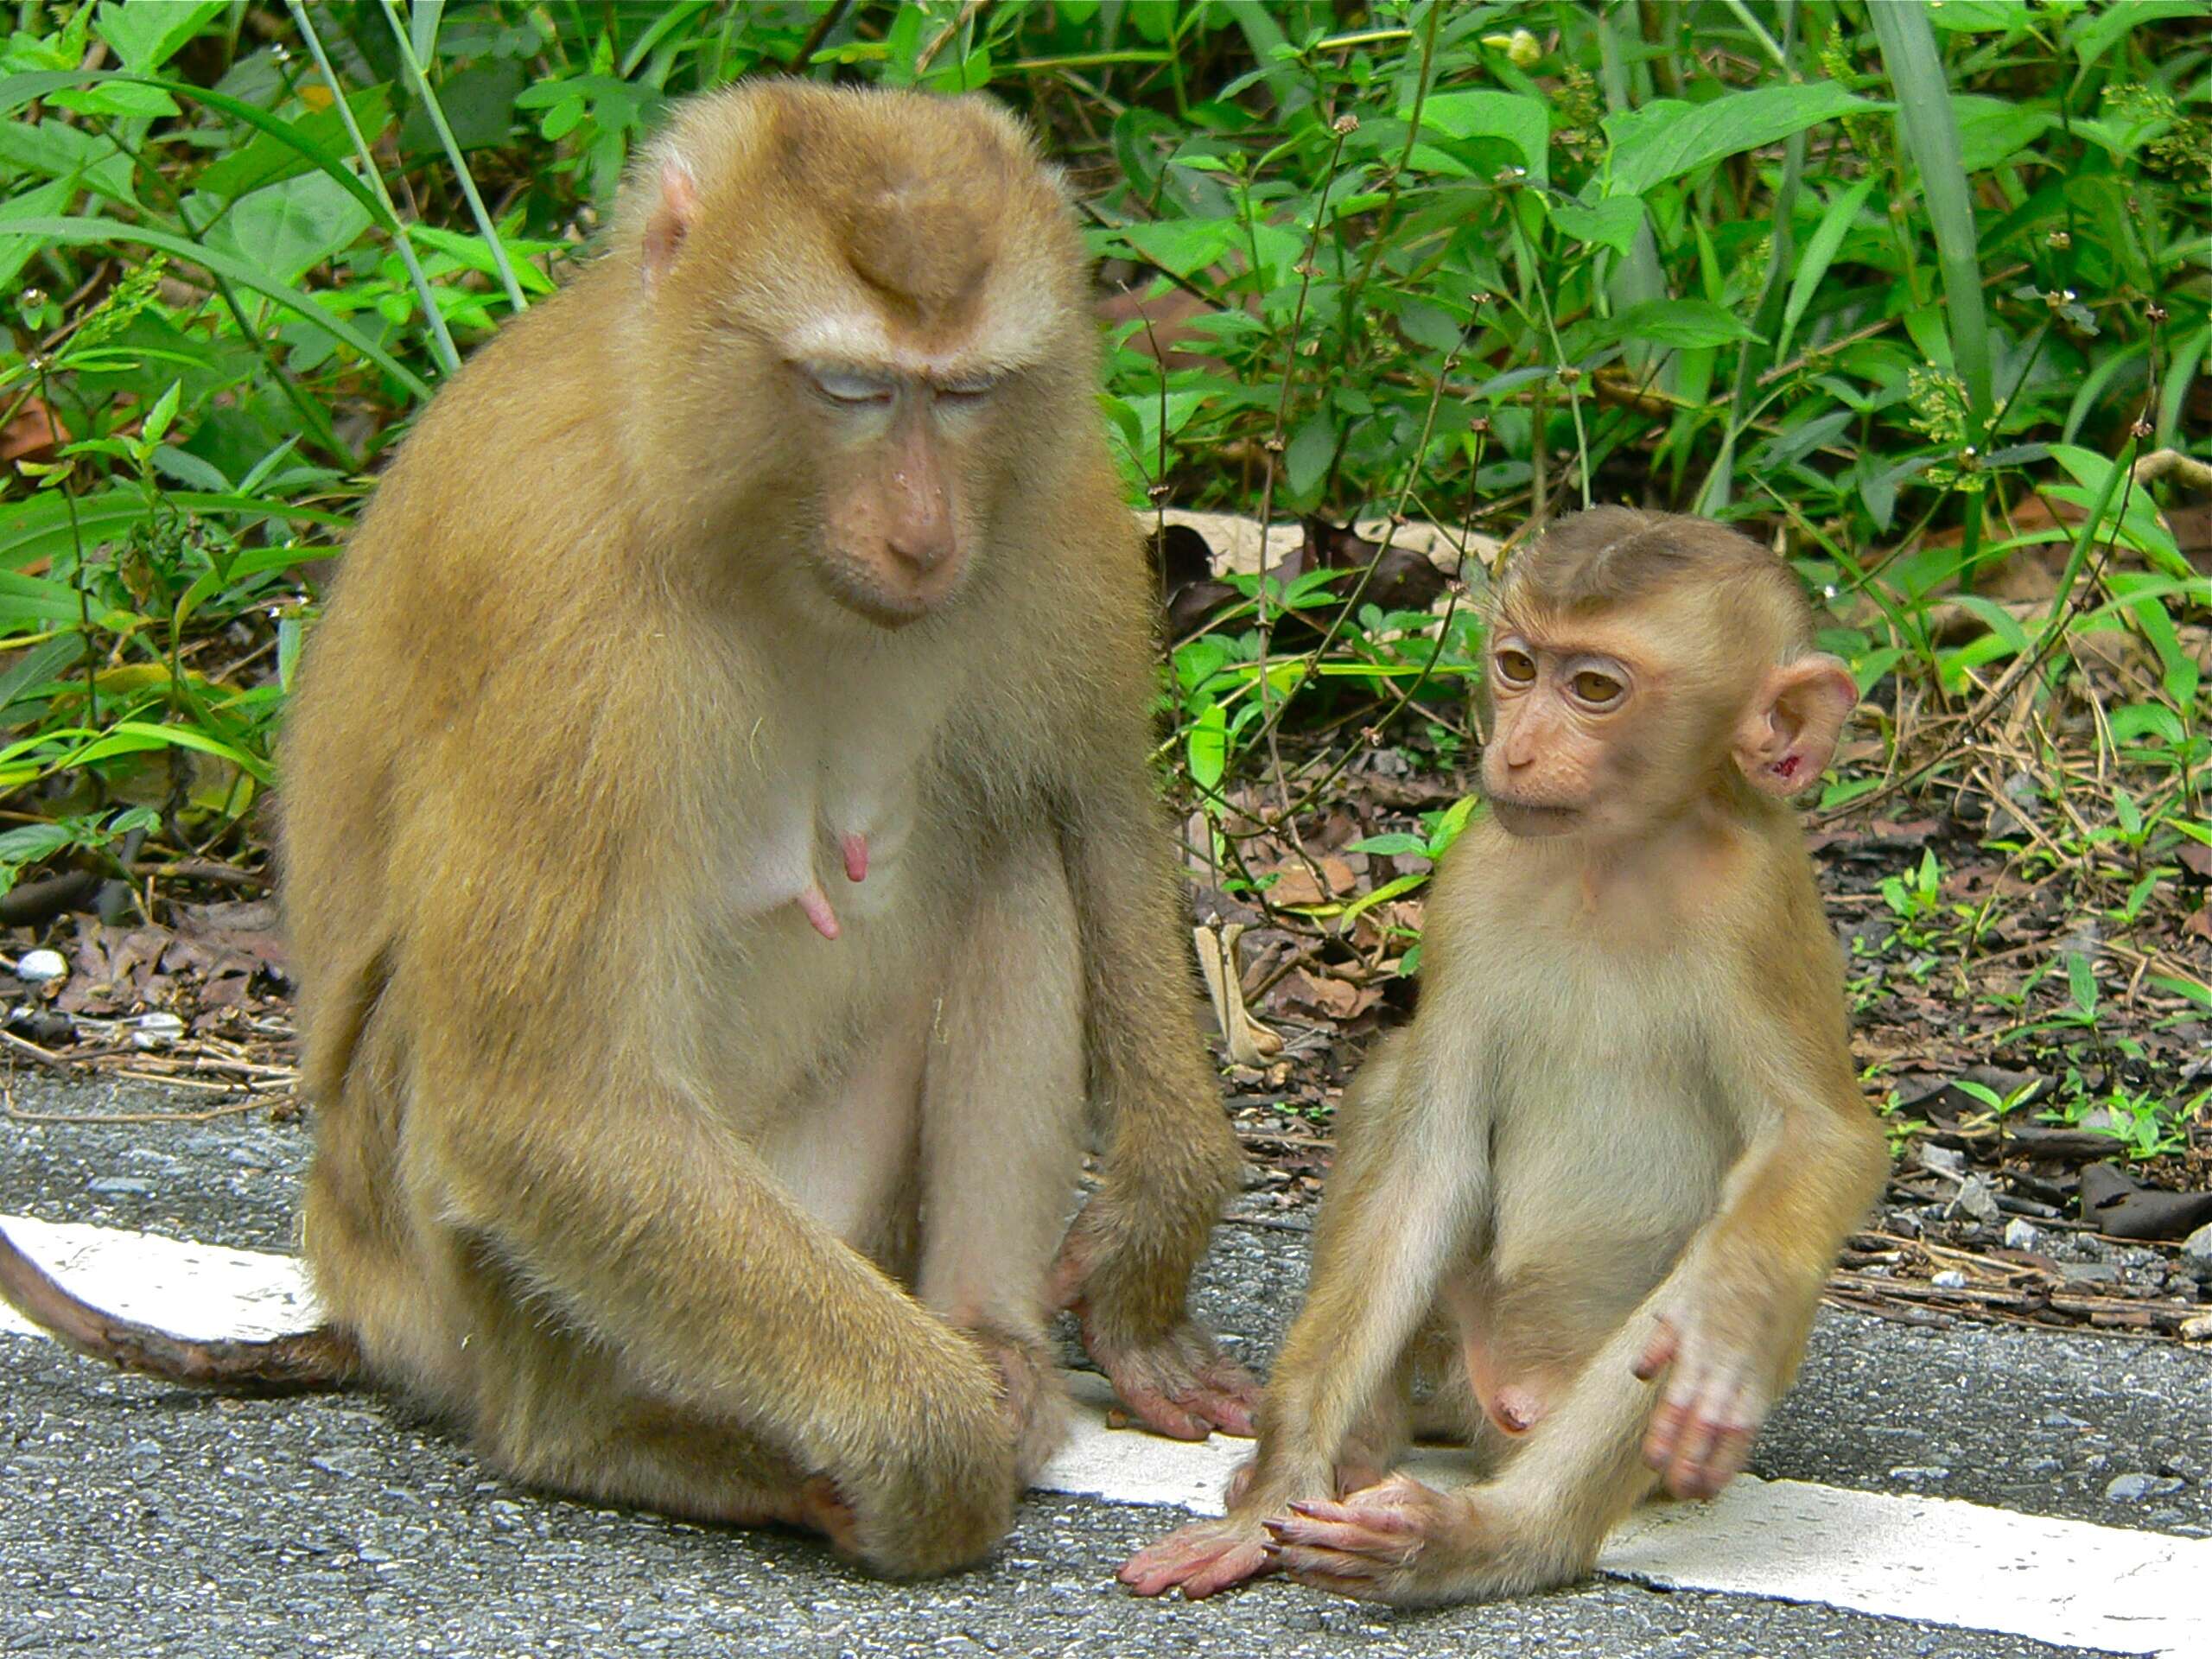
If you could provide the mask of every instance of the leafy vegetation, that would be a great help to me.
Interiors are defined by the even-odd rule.
[[[1971,995],[2026,893],[2046,907],[2031,976],[1988,978],[1986,1005],[2062,1066],[2104,1071],[2126,1023],[2204,1017],[2203,903],[2209,585],[2166,512],[2205,489],[2203,363],[2212,342],[2212,25],[2196,0],[1694,0],[1690,3],[26,3],[0,54],[1,445],[14,465],[0,523],[0,886],[61,863],[137,875],[213,855],[251,864],[282,701],[329,560],[378,460],[467,350],[586,254],[631,150],[671,98],[750,73],[791,73],[996,95],[1027,111],[1068,174],[1115,302],[1104,398],[1134,506],[1305,518],[1319,556],[1221,574],[1230,593],[1173,643],[1166,761],[1221,887],[1391,969],[1412,970],[1421,881],[1466,810],[1417,804],[1353,842],[1375,879],[1274,906],[1285,865],[1311,864],[1298,830],[1389,754],[1397,767],[1449,775],[1479,734],[1469,696],[1484,561],[1535,514],[1621,499],[1732,518],[1785,548],[1817,594],[1876,716],[1821,800],[1830,814],[1941,801],[2005,879],[1964,896],[1931,850],[1885,873],[1883,936],[1856,940],[1864,1002],[1948,965]],[[1339,525],[1411,522],[1472,551],[1444,598],[1401,602],[1329,569]],[[2138,1151],[2164,1147],[2190,1107],[2111,1081],[2108,1117]]]

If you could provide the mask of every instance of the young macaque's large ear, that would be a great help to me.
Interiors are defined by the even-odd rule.
[[[657,196],[646,221],[643,248],[643,270],[649,284],[658,283],[671,266],[698,213],[699,201],[696,182],[690,166],[677,156],[669,155],[659,163]]]
[[[1817,780],[1830,761],[1843,726],[1858,702],[1857,687],[1845,664],[1833,656],[1814,653],[1771,670],[1737,732],[1734,753],[1747,779],[1759,790],[1783,798],[1798,793]]]

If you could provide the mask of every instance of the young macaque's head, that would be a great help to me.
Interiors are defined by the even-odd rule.
[[[1608,839],[1644,832],[1707,801],[1732,799],[1745,788],[1786,798],[1818,781],[1857,697],[1854,683],[1840,660],[1813,650],[1810,613],[1794,576],[1775,555],[1713,522],[1606,507],[1565,518],[1520,556],[1503,577],[1491,617],[1487,685],[1495,720],[1481,768],[1484,791],[1500,825],[1516,836],[1581,836]]]
[[[614,256],[627,285],[621,345],[633,383],[630,427],[639,480],[677,525],[726,531],[733,560],[800,606],[896,629],[952,602],[991,555],[994,510],[1017,490],[1050,489],[1055,459],[1096,442],[1084,257],[1056,181],[1015,120],[986,102],[762,82],[692,101],[650,149],[620,201]]]

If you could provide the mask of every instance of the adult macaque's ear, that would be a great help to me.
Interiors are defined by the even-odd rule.
[[[671,154],[661,160],[658,175],[658,194],[646,221],[643,246],[644,274],[649,285],[657,283],[672,265],[683,243],[698,217],[699,200],[696,179],[688,164],[680,157]]]
[[[1844,724],[1858,703],[1857,686],[1846,665],[1834,656],[1814,653],[1771,670],[1737,732],[1734,753],[1748,780],[1763,791],[1783,798],[1796,795],[1816,781],[1828,765]]]

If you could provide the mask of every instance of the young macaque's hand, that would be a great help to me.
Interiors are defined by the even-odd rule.
[[[1190,1524],[1136,1554],[1119,1570],[1118,1579],[1140,1596],[1153,1597],[1179,1587],[1188,1599],[1201,1599],[1268,1571],[1271,1544],[1262,1522],[1255,1516],[1231,1515],[1224,1518]]]
[[[1286,1512],[1267,1521],[1268,1564],[1307,1586],[1364,1599],[1403,1604],[1432,1599],[1456,1590],[1462,1574],[1478,1568],[1483,1542],[1488,1534],[1469,1499],[1458,1494],[1440,1492],[1402,1473],[1344,1498],[1294,1502]]]
[[[1753,1439],[1772,1403],[1770,1379],[1773,1371],[1766,1297],[1709,1282],[1665,1312],[1634,1369],[1637,1377],[1647,1381],[1665,1376],[1643,1447],[1646,1463],[1662,1474],[1667,1491],[1680,1498],[1706,1498],[1717,1495],[1745,1466]]]
[[[1112,1278],[1101,1271],[1107,1258],[1090,1222],[1096,1198],[1071,1227],[1052,1280],[1052,1303],[1073,1311],[1081,1326],[1085,1349],[1112,1383],[1118,1398],[1149,1430],[1173,1439],[1202,1440],[1215,1428],[1240,1437],[1254,1434],[1261,1384],[1246,1369],[1220,1351],[1213,1338],[1185,1317],[1156,1336],[1129,1335],[1123,1321],[1112,1316]]]

